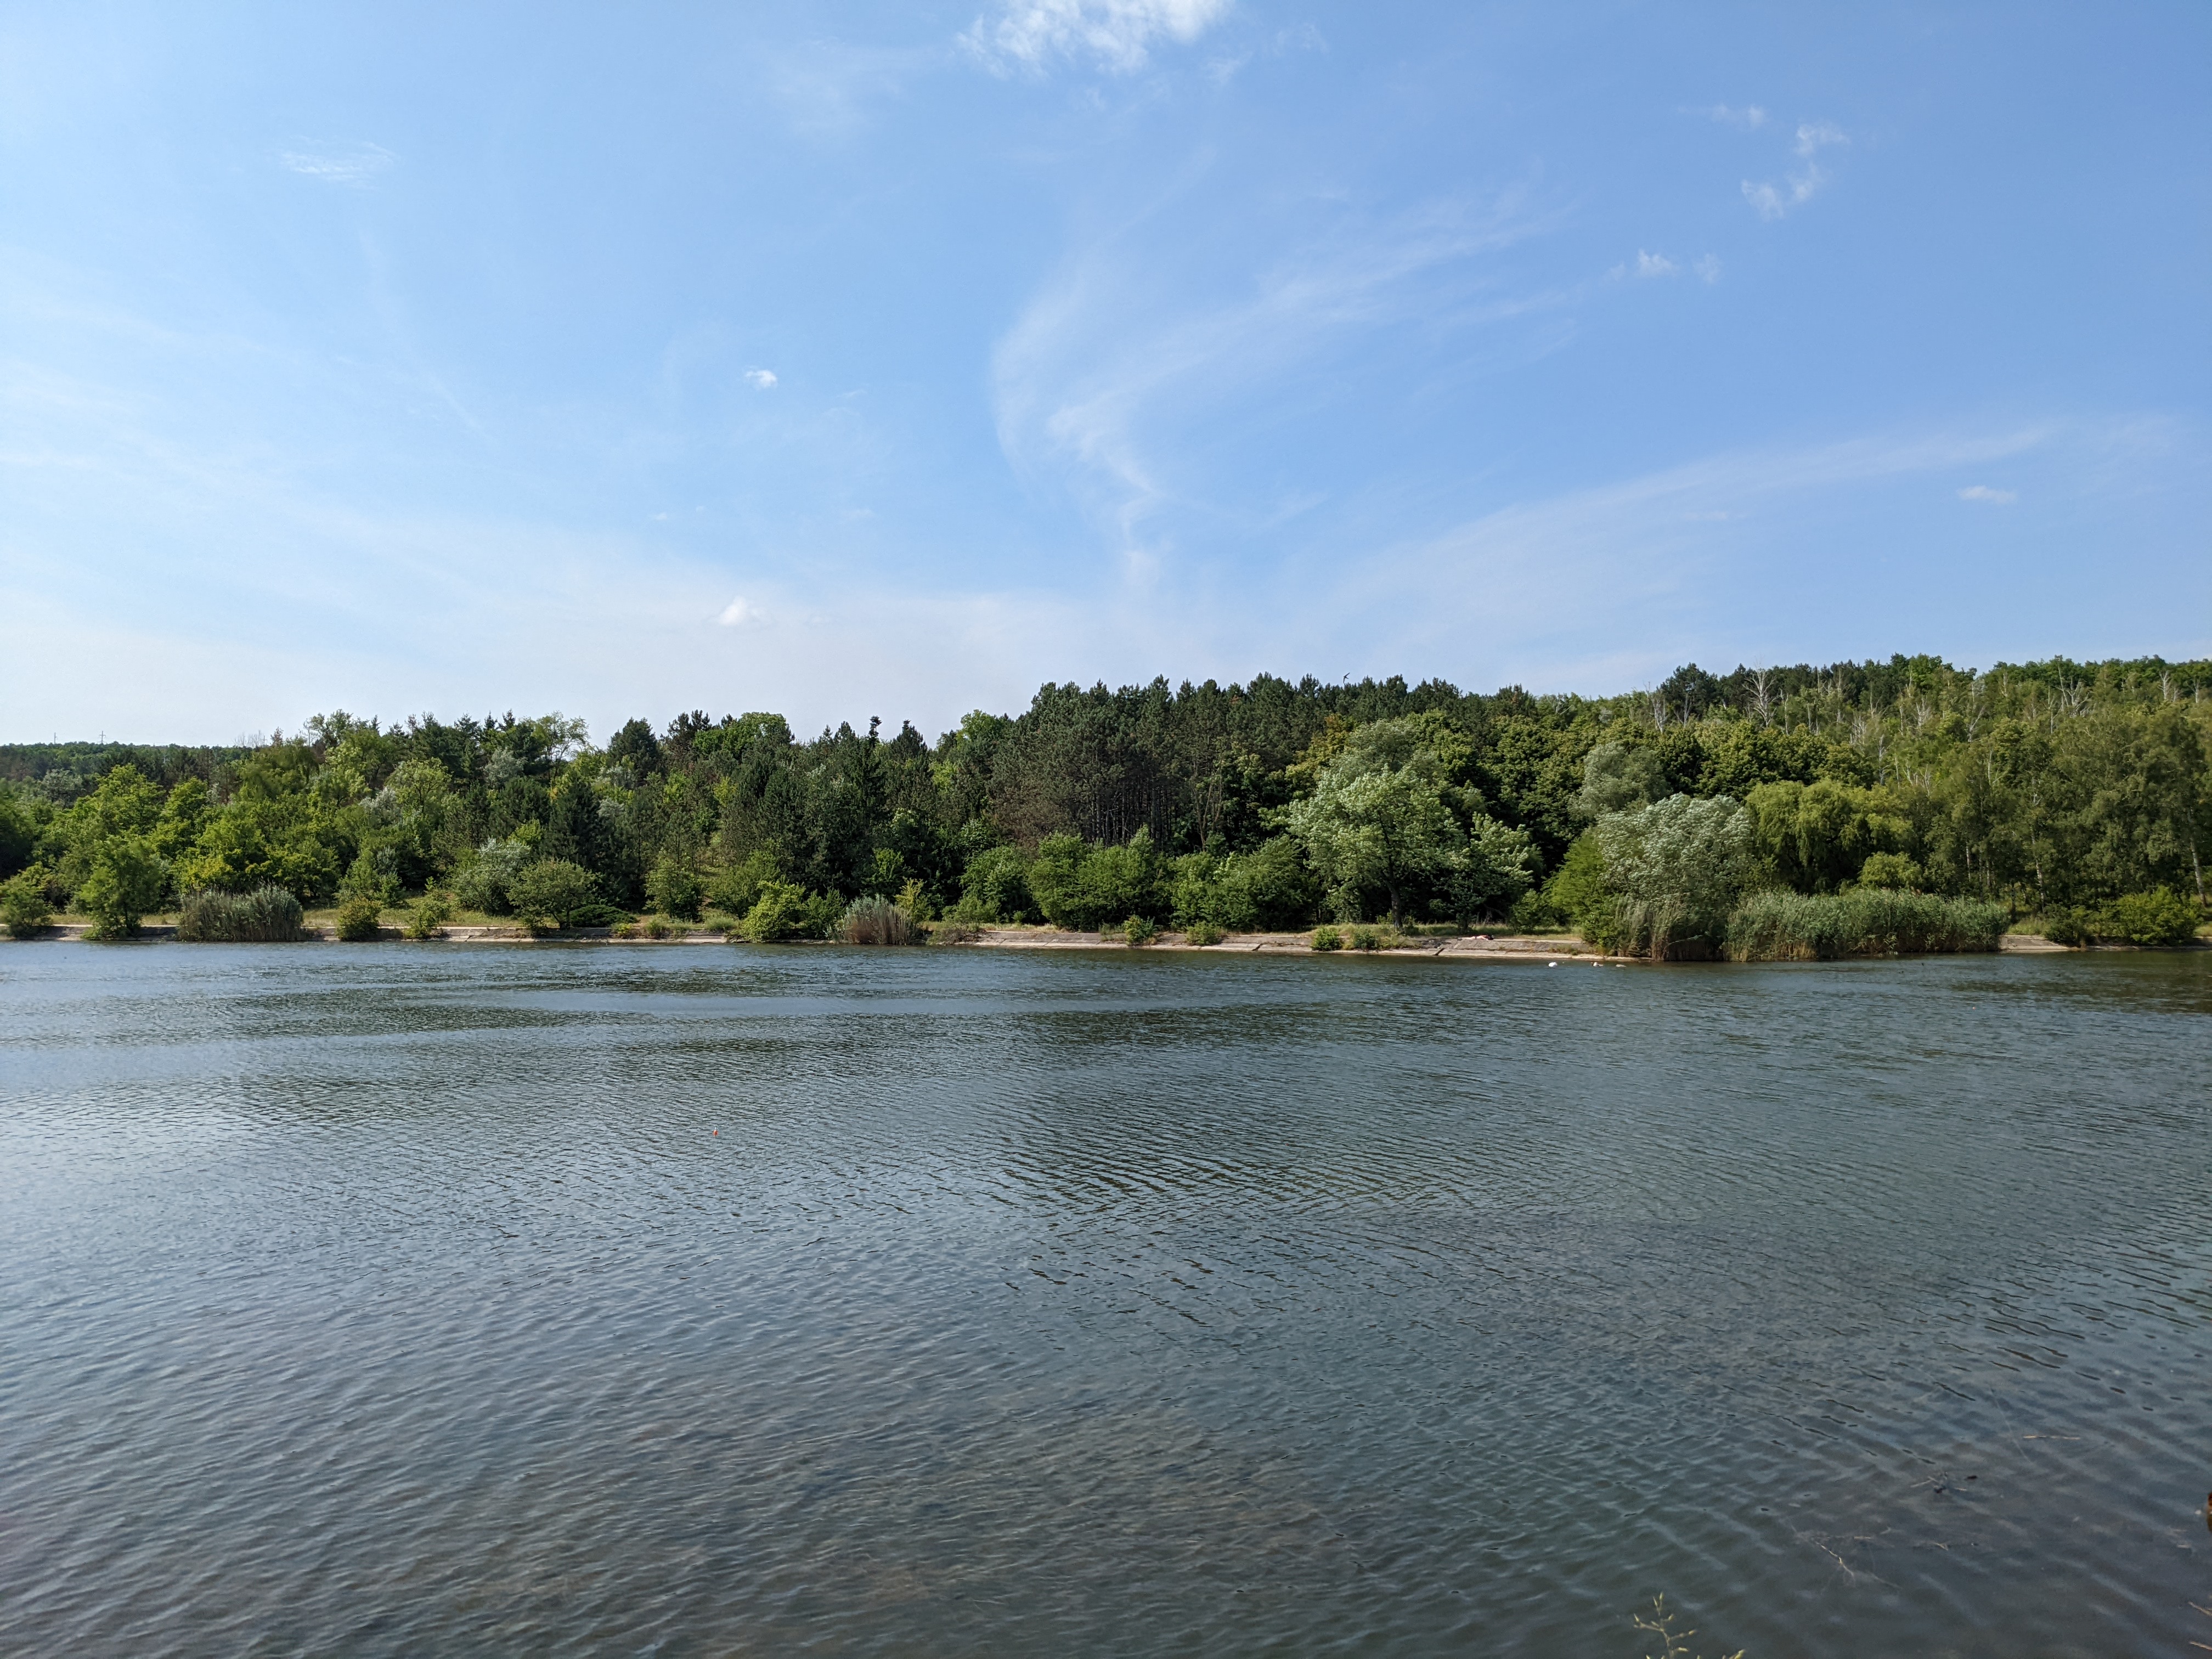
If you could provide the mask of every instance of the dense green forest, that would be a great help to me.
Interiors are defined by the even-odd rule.
[[[1820,954],[1978,936],[2031,916],[2058,939],[2181,939],[2200,925],[2211,820],[2212,662],[2050,660],[1977,672],[1902,655],[1887,661],[1674,674],[1655,690],[1612,697],[1465,693],[1443,682],[1255,679],[1244,685],[1045,686],[1019,715],[971,714],[935,740],[872,720],[802,740],[774,713],[629,720],[599,748],[558,714],[380,722],[333,712],[248,749],[71,744],[0,746],[0,901],[19,933],[70,909],[116,933],[184,905],[198,916],[242,915],[240,902],[340,906],[358,924],[395,905],[428,921],[472,912],[572,926],[654,916],[725,918],[753,939],[823,935],[870,915],[902,938],[938,920],[1243,931],[1387,918],[1396,926],[1567,926],[1613,948],[1656,955]]]

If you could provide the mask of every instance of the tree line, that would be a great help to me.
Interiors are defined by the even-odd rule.
[[[1392,925],[1572,927],[1613,948],[1661,955],[1812,953],[1990,934],[1991,924],[2037,916],[2056,937],[2183,937],[2199,924],[2212,816],[2207,775],[2212,662],[2048,660],[1977,671],[1901,654],[1888,660],[1711,673],[1687,665],[1654,689],[1617,696],[1463,692],[1443,681],[1255,678],[1244,684],[1045,685],[1020,714],[972,714],[936,739],[872,719],[802,739],[775,713],[630,720],[600,746],[560,714],[382,721],[333,711],[262,742],[226,749],[88,744],[0,745],[0,914],[20,933],[70,909],[126,933],[144,915],[271,891],[368,919],[403,902],[416,915],[511,915],[550,926],[720,916],[758,939],[830,933],[865,908],[875,935],[932,921],[1171,926],[1231,932],[1387,919]]]

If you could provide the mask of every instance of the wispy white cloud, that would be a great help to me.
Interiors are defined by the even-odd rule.
[[[960,37],[962,44],[996,73],[1018,70],[1037,73],[1056,58],[1089,58],[1112,73],[1129,73],[1146,66],[1153,46],[1164,41],[1188,45],[1231,11],[1232,0],[1006,0],[994,17],[981,17]]]
[[[1548,223],[1510,191],[1486,209],[1435,203],[1391,224],[1347,223],[1257,274],[1244,296],[1175,312],[1160,307],[1152,285],[1159,275],[1110,240],[1083,252],[1034,300],[994,351],[994,394],[1001,449],[1024,475],[1066,465],[1079,492],[1102,505],[1133,572],[1149,568],[1138,527],[1177,492],[1173,431],[1204,425],[1201,413],[1288,374],[1348,334],[1419,315],[1433,326],[1474,325],[1543,307],[1545,300],[1468,299],[1475,284],[1462,263],[1534,234]]]
[[[1960,489],[1957,493],[1961,501],[2004,506],[2014,502],[2017,499],[2016,492],[1977,484]]]
[[[1636,260],[1635,273],[1638,278],[1670,276],[1678,273],[1679,268],[1673,260],[1662,254],[1655,254],[1639,249]]]
[[[764,391],[775,387],[778,383],[778,376],[771,370],[763,368],[754,368],[745,371],[743,378],[755,388]]]
[[[1735,451],[1595,488],[1510,504],[1431,538],[1349,557],[1332,550],[1326,565],[1297,571],[1278,586],[1304,596],[1297,617],[1252,617],[1252,625],[1353,638],[1370,629],[1391,639],[1391,656],[1426,661],[1469,629],[1488,638],[1509,639],[1530,664],[1573,661],[1599,640],[1639,640],[1620,659],[1670,666],[1685,644],[1654,634],[1694,626],[1708,580],[1759,520],[1799,523],[1826,503],[1899,479],[1982,465],[2050,445],[2059,434],[2044,426],[1986,432],[1869,438],[1796,449]],[[1562,591],[1591,597],[1565,621],[1557,602]],[[1603,663],[1590,658],[1577,672],[1602,672]]]
[[[360,188],[392,167],[397,159],[393,153],[376,144],[365,143],[349,145],[302,144],[300,148],[280,152],[277,158],[282,166],[301,175],[337,185]]]
[[[656,534],[580,530],[553,517],[397,513],[320,490],[265,450],[199,434],[168,440],[133,423],[146,410],[103,409],[42,450],[17,441],[27,429],[56,434],[49,398],[25,407],[21,386],[0,386],[0,498],[10,505],[9,557],[0,560],[0,614],[20,620],[27,639],[0,655],[0,738],[104,729],[159,740],[225,741],[245,726],[293,728],[309,713],[337,706],[389,714],[513,706],[580,713],[602,734],[640,711],[660,717],[712,697],[716,709],[780,708],[801,728],[873,712],[947,726],[969,708],[1021,708],[1042,680],[1127,672],[1112,641],[1147,636],[1144,617],[1055,593],[945,580],[810,584],[775,558],[746,568]],[[568,647],[604,637],[636,642],[639,649],[597,653]],[[120,545],[149,550],[143,563],[111,556]],[[858,660],[846,647],[856,637],[873,641]],[[1142,677],[1179,666],[1165,653]]]
[[[1767,119],[1767,112],[1763,108],[1754,105],[1736,108],[1723,103],[1708,107],[1705,112],[1715,122],[1747,131],[1761,128]]]
[[[1698,276],[1709,285],[1718,281],[1722,273],[1722,263],[1717,255],[1707,253],[1696,261],[1693,268]]]
[[[912,82],[943,64],[948,52],[941,45],[924,49],[856,45],[836,40],[812,40],[767,52],[763,62],[765,91],[796,135],[819,142],[849,139],[870,127],[878,110],[904,96]]]

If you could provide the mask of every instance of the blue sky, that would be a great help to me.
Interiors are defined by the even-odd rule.
[[[2043,654],[2212,653],[2212,8],[2172,6],[1343,5],[1220,0],[992,0],[990,6],[422,7],[0,5],[0,734],[224,741],[339,705],[364,714],[562,708],[604,735],[628,715],[776,708],[803,728],[876,713],[939,730],[970,707],[1022,708],[1040,681],[1407,672],[1483,689],[1627,690],[1693,659],[1711,668],[1930,649],[1973,665]]]

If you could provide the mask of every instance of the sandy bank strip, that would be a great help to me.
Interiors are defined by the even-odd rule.
[[[1182,933],[1163,933],[1146,946],[1131,946],[1120,938],[1042,927],[986,926],[974,938],[946,942],[949,948],[1127,951],[1134,950],[1237,954],[1333,954],[1314,952],[1309,933],[1278,933],[1235,935],[1214,945],[1194,945]],[[1578,940],[1503,936],[1413,939],[1388,951],[1342,951],[1347,956],[1443,957],[1528,961],[1577,959],[1593,962],[1632,960],[1603,956]],[[731,941],[720,932],[690,930],[656,939],[641,936],[616,938],[609,928],[561,929],[534,936],[520,927],[496,925],[447,925],[433,942],[500,944],[721,945]],[[137,942],[173,942],[177,929],[171,924],[147,924],[141,928]],[[82,940],[90,930],[83,924],[62,924],[43,935],[46,940]],[[332,928],[309,927],[301,942],[336,942]],[[387,925],[378,929],[379,941],[404,939],[402,930]],[[795,945],[822,945],[830,940],[789,940]]]
[[[1131,946],[1117,938],[1042,927],[988,927],[951,947],[1025,950],[1184,951],[1227,955],[1268,954],[1418,957],[1490,961],[1642,963],[1644,959],[1607,955],[1578,939],[1522,935],[1468,936],[1411,940],[1389,951],[1316,952],[1308,933],[1236,934],[1213,945],[1194,945],[1181,933],[1162,933],[1146,946]],[[732,941],[719,931],[690,930],[656,939],[641,936],[617,939],[608,928],[567,929],[534,935],[518,927],[496,925],[449,925],[430,943],[495,944],[722,945]],[[2063,953],[2079,948],[2108,951],[2148,948],[2118,945],[2068,947],[2033,934],[2006,933],[1998,941],[2001,953]],[[90,930],[81,923],[52,927],[38,941],[15,941],[0,933],[0,944],[83,940]],[[149,924],[141,928],[137,942],[173,941],[174,925]],[[302,942],[337,942],[334,929],[309,927]],[[398,942],[406,937],[398,927],[381,927],[377,939]],[[789,943],[820,945],[830,941],[797,940]],[[2212,948],[2201,940],[2193,949]]]
[[[1181,933],[1163,933],[1145,946],[1132,946],[1119,939],[1092,933],[1033,927],[989,927],[964,944],[970,947],[1029,950],[1164,951],[1229,955],[1267,954],[1421,957],[1528,962],[1578,961],[1625,963],[1632,958],[1607,956],[1577,939],[1507,935],[1409,939],[1392,949],[1370,952],[1346,948],[1340,952],[1316,952],[1309,933],[1237,933],[1212,945],[1195,945]]]

